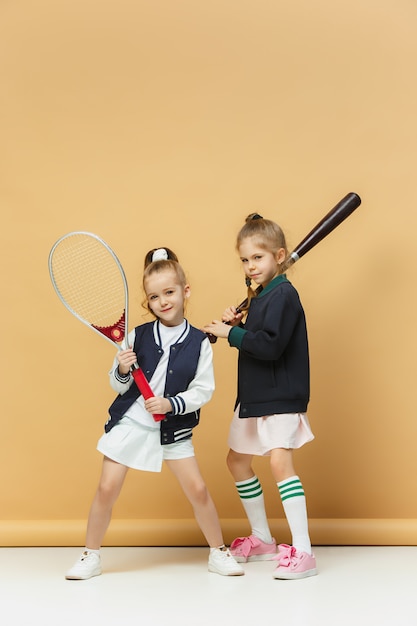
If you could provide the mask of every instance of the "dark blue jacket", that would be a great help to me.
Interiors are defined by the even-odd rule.
[[[283,413],[301,413],[306,412],[309,399],[309,353],[305,315],[297,291],[283,274],[274,279],[251,301],[245,325],[235,327],[230,331],[228,339],[230,345],[239,349],[238,370],[238,390],[236,404],[240,403],[239,417],[258,417]]]
[[[184,340],[171,346],[166,378],[164,397],[170,398],[186,390],[195,376],[200,356],[201,344],[206,337],[203,332],[189,325],[189,332]],[[155,342],[153,330],[154,322],[150,322],[136,327],[133,348],[137,356],[137,361],[149,382],[163,354],[162,348]],[[167,413],[165,419],[161,421],[161,445],[168,444],[191,437],[193,428],[199,424],[200,409],[189,413],[181,414]],[[105,426],[105,431],[109,432],[141,394],[135,383],[122,395],[118,395],[109,409],[110,418]]]

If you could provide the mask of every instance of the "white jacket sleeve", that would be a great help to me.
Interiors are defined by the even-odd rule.
[[[169,398],[172,406],[172,414],[176,415],[189,413],[195,411],[211,400],[215,387],[213,364],[213,354],[211,345],[207,337],[202,341],[200,355],[195,377],[189,385],[187,390]]]

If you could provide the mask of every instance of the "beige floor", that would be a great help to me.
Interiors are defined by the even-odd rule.
[[[6,626],[24,626],[35,623],[44,626],[91,625],[198,626],[202,624],[244,626],[270,625],[283,626],[417,626],[417,547],[315,547],[319,570],[318,577],[296,581],[279,581],[272,578],[273,562],[250,563],[245,566],[246,576],[226,578],[207,572],[207,548],[111,548],[102,549],[104,575],[85,581],[65,581],[64,574],[81,552],[78,548],[0,548],[0,592],[1,622]]]

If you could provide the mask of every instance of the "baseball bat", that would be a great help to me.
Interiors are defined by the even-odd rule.
[[[319,243],[347,218],[354,211],[358,208],[361,203],[361,199],[358,194],[351,192],[336,204],[306,236],[287,257],[284,261],[283,266],[283,270],[287,269]]]
[[[361,199],[358,194],[351,192],[343,198],[326,214],[285,259],[282,266],[282,271],[284,272],[326,237],[349,216],[358,208],[361,203]],[[247,298],[237,308],[238,312],[247,305]],[[209,335],[209,339],[213,344],[218,339],[212,335]]]

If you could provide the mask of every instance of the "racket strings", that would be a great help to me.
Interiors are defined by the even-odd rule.
[[[104,328],[116,326],[120,321],[120,328],[124,327],[124,316],[126,305],[127,289],[123,271],[109,249],[100,241],[86,234],[74,234],[60,241],[54,250],[51,259],[52,278],[60,298],[77,316],[82,318],[92,325]]]

